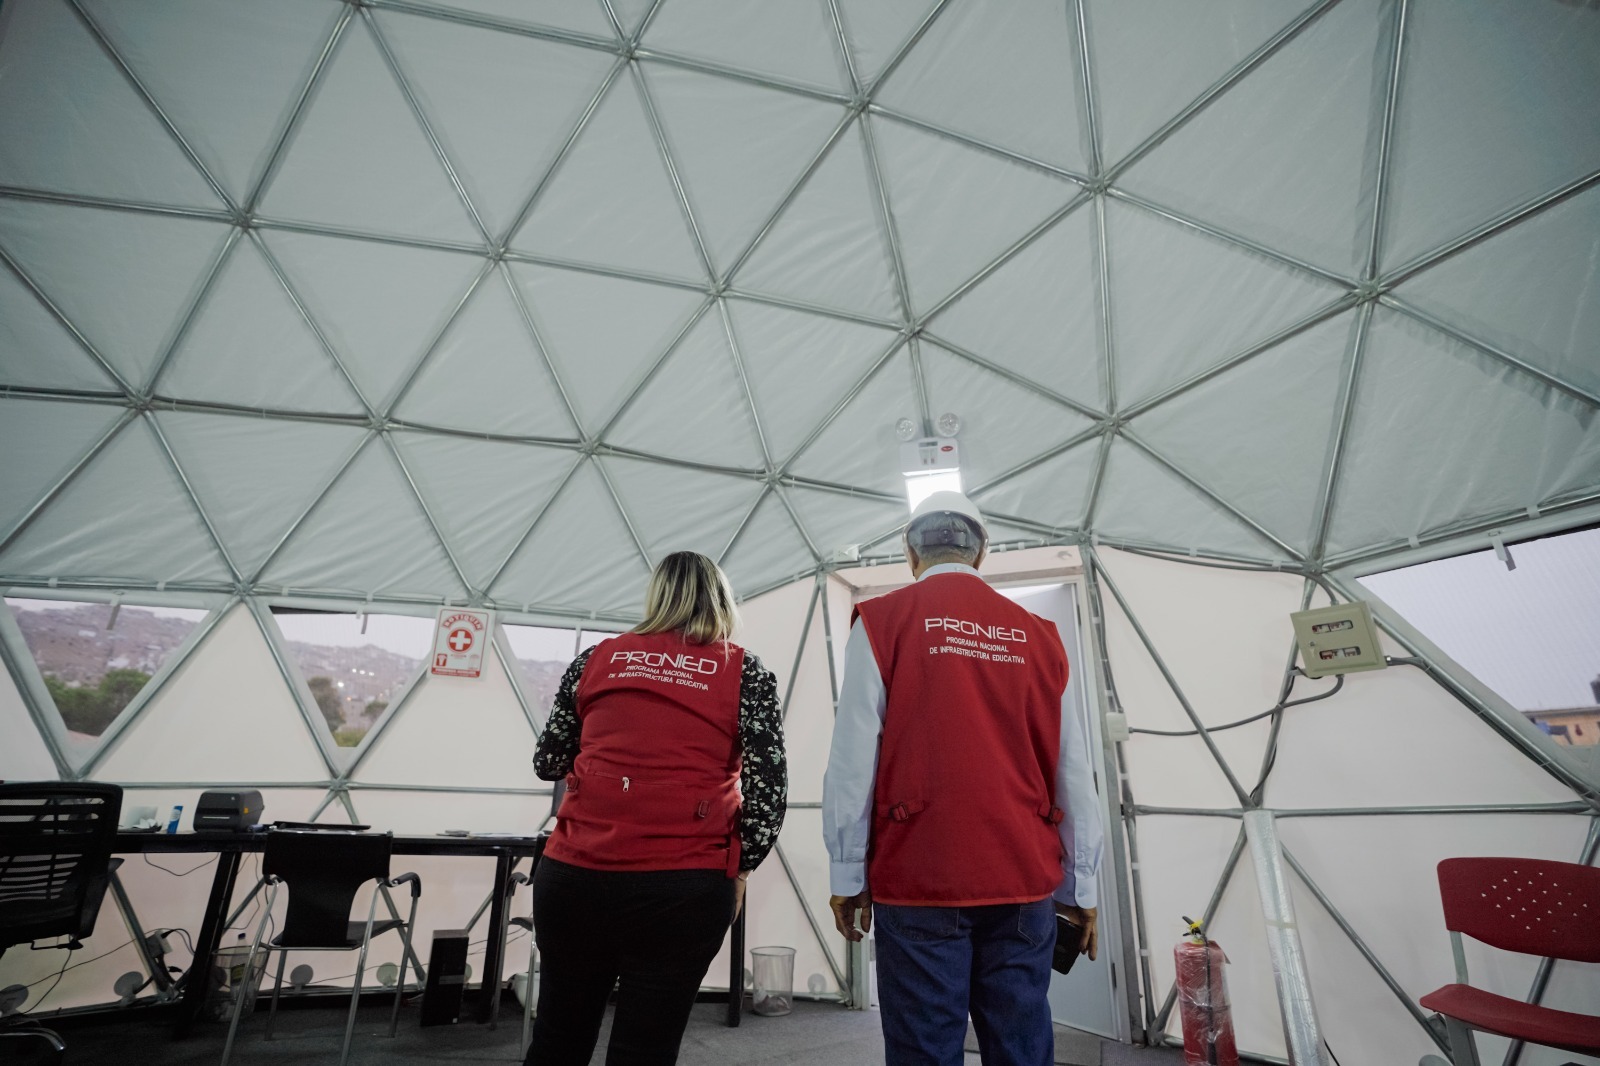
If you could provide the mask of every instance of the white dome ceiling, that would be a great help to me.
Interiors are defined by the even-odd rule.
[[[8,0],[0,10],[0,450],[0,582],[435,601],[473,597],[512,610],[623,619],[638,609],[647,563],[684,546],[721,558],[744,595],[812,570],[846,544],[891,551],[903,506],[894,423],[959,414],[964,478],[1005,543],[1104,540],[1318,568],[1600,498],[1600,17],[1560,0],[1324,0],[1294,14],[1277,2],[812,0],[732,5],[700,0],[279,2]]]

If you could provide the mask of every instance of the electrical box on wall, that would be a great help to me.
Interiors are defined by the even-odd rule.
[[[1311,678],[1383,668],[1386,664],[1369,608],[1365,602],[1355,601],[1290,614],[1304,671]]]

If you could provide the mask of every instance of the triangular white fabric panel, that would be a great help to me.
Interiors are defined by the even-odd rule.
[[[237,203],[243,203],[266,168],[273,147],[339,18],[339,7],[317,0],[292,0],[269,4],[220,4],[210,0],[181,0],[152,8],[106,0],[89,0],[84,6],[221,185]]]
[[[1400,285],[1395,294],[1468,334],[1510,352],[1572,384],[1600,395],[1600,286],[1595,281],[1596,263],[1600,256],[1600,189],[1593,188],[1576,199],[1554,206],[1487,241],[1442,262]]]
[[[598,431],[649,367],[707,302],[700,293],[601,275],[518,264],[510,270],[525,299],[542,342],[587,432]]]
[[[377,740],[352,779],[363,782],[406,783],[425,781],[430,784],[480,788],[532,788],[540,785],[532,770],[535,736],[508,681],[497,650],[485,657],[482,676],[476,680],[429,676],[422,681]],[[472,737],[471,745],[460,744],[462,737]]]
[[[531,537],[523,544],[489,592],[499,601],[556,608],[618,611],[638,610],[642,604],[649,573],[599,471],[590,463],[582,464],[537,523]]]
[[[74,479],[4,552],[0,552],[0,572],[49,577],[88,575],[139,582],[229,580],[230,575],[185,489],[149,427],[138,420],[122,429],[96,459]]]
[[[775,493],[770,492],[762,500],[728,552],[719,562],[732,584],[737,595],[743,597],[761,592],[809,567],[813,558],[787,509]]]
[[[876,100],[887,107],[1041,161],[1085,175],[1089,169],[1083,118],[1080,65],[1072,7],[1052,0],[983,0],[947,8],[885,83]]]
[[[227,228],[219,224],[164,216],[7,200],[0,202],[0,243],[26,274],[129,383],[138,389],[147,383],[154,365],[171,341],[183,314],[198,295],[207,270],[221,249]]]
[[[0,266],[0,383],[12,386],[115,392],[119,391],[112,377],[107,374],[29,288],[8,268]]]
[[[935,0],[841,0],[838,6],[856,75],[863,88],[868,87],[900,52],[917,28],[936,5]]]
[[[1466,518],[1516,511],[1600,484],[1600,427],[1594,408],[1389,310],[1380,308],[1373,317],[1329,535],[1330,553],[1399,541]]]
[[[852,124],[773,224],[734,279],[739,288],[871,316],[891,323],[902,317],[894,277],[894,261],[874,186],[859,122]]]
[[[1138,825],[1139,847],[1141,859],[1141,898],[1148,915],[1194,914],[1189,908],[1202,907],[1223,873],[1224,864],[1240,831],[1240,824],[1231,818],[1140,815]],[[1147,962],[1158,1002],[1173,982],[1174,959],[1172,950],[1151,950]],[[1175,1010],[1168,1029],[1181,1039],[1180,1021]],[[1243,877],[1253,876],[1244,857]],[[1258,912],[1254,919],[1256,927],[1264,927]],[[1231,970],[1227,974],[1232,985],[1235,977]]]
[[[1275,705],[1294,634],[1288,615],[1301,607],[1305,581],[1300,576],[1276,573],[1245,573],[1151,558],[1101,547],[1099,558],[1201,719],[1208,727],[1235,721]],[[1214,604],[1228,603],[1229,632],[1212,634],[1210,641],[1193,639],[1215,616]],[[1299,680],[1295,696],[1316,693],[1332,683]],[[1186,718],[1182,725],[1157,728],[1191,728]]]
[[[393,399],[395,391],[442,328],[484,263],[476,257],[383,243],[282,232],[262,236],[301,299],[369,402],[381,409]]]
[[[819,551],[826,558],[837,548],[864,544],[904,524],[908,513],[907,508],[900,500],[887,500],[871,497],[856,497],[816,490],[791,487],[784,490],[802,525]]]
[[[61,403],[0,396],[0,423],[18,440],[35,442],[33,446],[10,450],[6,461],[0,464],[0,537],[37,503],[110,428],[125,412],[118,407]]]
[[[1277,763],[1265,797],[1275,807],[1377,806],[1564,802],[1574,798],[1571,791],[1514,748],[1419,669],[1395,665],[1384,670],[1346,675],[1343,697],[1287,710],[1280,734]],[[1316,691],[1320,686],[1302,683],[1295,693]],[[1382,745],[1370,743],[1377,730],[1386,738]]]
[[[455,9],[488,17],[501,22],[532,27],[546,27],[577,32],[611,40],[613,31],[599,4],[574,3],[569,0],[435,0],[434,6]]]
[[[422,506],[383,441],[370,438],[360,454],[294,532],[266,568],[261,579],[269,584],[302,589],[314,588],[375,595],[465,595],[465,591],[424,514]]]
[[[573,464],[576,456],[567,451],[444,435],[398,432],[393,437],[411,474],[473,587],[481,589],[505,559]]]
[[[737,69],[835,91],[848,91],[849,84],[827,0],[797,0],[779,5],[743,4],[729,5],[716,0],[676,0],[659,8],[642,41],[646,48],[695,57]]]
[[[899,468],[899,439],[896,434],[896,422],[903,417],[921,422],[909,353],[903,348],[876,371],[862,390],[839,412],[816,439],[788,465],[792,474],[896,494],[904,490],[902,473]]]
[[[1106,206],[1112,299],[1112,326],[1119,402],[1125,406],[1178,383],[1271,336],[1342,295],[1332,285],[1227,242],[1171,224],[1140,209],[1111,200]]]
[[[1134,792],[1143,805],[1224,808],[1237,807],[1239,800],[1217,762],[1197,736],[1169,737],[1136,734],[1125,744],[1126,764]],[[1119,704],[1133,728],[1178,731],[1193,729],[1191,722],[1109,588],[1102,589],[1104,633]],[[1229,765],[1236,778],[1252,777],[1242,785],[1249,789],[1260,758],[1257,753],[1254,764]],[[1124,582],[1112,577],[1120,591]],[[1219,746],[1228,733],[1218,734]]]
[[[643,105],[634,76],[625,71],[616,78],[539,195],[528,218],[512,240],[512,248],[533,255],[705,281],[705,271]]]
[[[268,216],[390,234],[476,244],[483,241],[451,186],[448,176],[362,18],[356,17],[347,25],[262,200],[262,212]]]
[[[235,606],[207,637],[203,648],[191,655],[128,730],[123,733],[96,769],[96,778],[124,782],[161,781],[308,782],[326,780],[329,771],[248,607]]]
[[[949,411],[961,417],[960,462],[963,485],[975,488],[1094,425],[1087,417],[933,344],[920,344],[922,371],[933,417]]]
[[[715,269],[721,274],[728,271],[760,231],[846,112],[841,108],[800,96],[667,66],[648,69],[644,79],[659,114],[671,152]],[[767,9],[754,8],[751,13],[765,20]]]
[[[615,56],[586,48],[565,47],[533,38],[457,25],[444,20],[376,11],[374,15],[434,130],[492,237],[503,238],[615,62]],[[610,33],[597,4],[548,4],[547,9],[592,9],[589,31]],[[486,121],[486,101],[493,101],[492,121]]]
[[[1392,158],[1391,199],[1386,215],[1384,266],[1392,268],[1468,231],[1491,218],[1600,169],[1600,122],[1593,107],[1563,106],[1559,102],[1592,100],[1600,80],[1600,21],[1581,7],[1562,4],[1525,5],[1514,0],[1490,0],[1467,9],[1454,5],[1422,5],[1410,10]]]
[[[570,439],[579,435],[550,370],[535,344],[504,276],[498,275],[484,278],[440,341],[396,409],[396,416],[408,421],[474,432]]]
[[[739,377],[721,315],[714,308],[702,316],[607,435],[606,442],[617,447],[709,464],[762,470],[766,466],[751,413],[750,400]],[[692,402],[684,403],[685,392],[693,397]]]
[[[53,190],[105,198],[217,209],[223,206],[145,102],[65,2],[7,4],[0,18],[0,184]]]
[[[1373,199],[1370,183],[1381,115],[1392,19],[1384,18],[1382,0],[1350,0],[1331,9],[1127,171],[1119,183],[1130,190],[1336,271],[1355,274],[1365,263]],[[1251,136],[1247,131],[1272,131],[1270,136]]]
[[[1104,403],[1105,358],[1099,294],[1099,258],[1093,206],[1085,203],[937,315],[930,325],[931,333],[999,364],[1073,400],[1098,408]]]
[[[1301,5],[1287,5],[1280,0],[1227,0],[1201,6],[1178,3],[1151,5],[1086,3],[1085,12],[1103,158],[1108,167],[1114,165],[1291,20]],[[1150,57],[1159,56],[1160,77],[1150,77]]]
[[[1023,517],[1059,528],[1074,528],[1080,526],[1087,506],[1087,495],[1098,459],[1100,442],[1096,439],[1078,445],[1015,476],[986,491],[978,491],[972,496],[983,511]]]
[[[1276,558],[1283,552],[1137,447],[1117,438],[1112,443],[1097,507],[1092,517],[1093,527],[1108,537],[1123,537],[1143,543],[1238,554],[1256,558]]]
[[[763,430],[775,463],[787,460],[852,385],[899,340],[895,332],[749,301],[733,300],[727,304]],[[831,383],[828,388],[818,388],[820,382]]]
[[[1357,317],[1352,311],[1318,325],[1134,419],[1133,428],[1164,455],[1180,457],[1183,468],[1295,548],[1309,551],[1322,489],[1322,480]]]
[[[0,780],[13,782],[56,780],[59,774],[55,763],[8,671],[0,670],[0,735],[7,739],[0,751]]]
[[[348,414],[361,412],[360,400],[252,240],[245,237],[235,244],[193,321],[155,385],[157,394],[183,399],[219,402],[252,407]]]
[[[618,457],[608,457],[600,460],[624,505],[647,552],[655,562],[674,551],[691,550],[715,559],[725,546],[761,491],[760,483],[752,479],[727,476]]]
[[[924,313],[980,271],[1031,230],[1079,194],[1079,188],[1065,180],[894,121],[875,117],[870,120],[891,210],[903,252],[914,313]]]
[[[163,410],[154,415],[201,504],[242,573],[252,576],[297,516],[301,515],[367,434],[363,427]]]

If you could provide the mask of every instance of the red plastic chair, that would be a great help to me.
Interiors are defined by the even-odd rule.
[[[1443,1016],[1455,1066],[1480,1066],[1471,1033],[1474,1029],[1563,1050],[1583,1053],[1600,1051],[1600,1017],[1541,1007],[1472,987],[1468,981],[1462,938],[1463,934],[1496,948],[1537,956],[1586,962],[1600,962],[1600,869],[1562,862],[1518,858],[1484,857],[1445,859],[1437,865],[1447,929],[1451,932],[1457,982],[1423,996],[1420,1005]]]

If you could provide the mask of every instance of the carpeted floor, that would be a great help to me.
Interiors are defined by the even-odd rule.
[[[851,1012],[834,1005],[800,1001],[788,1017],[768,1018],[747,1014],[737,1029],[724,1026],[725,1006],[711,1003],[696,1005],[678,1059],[685,1066],[869,1066],[884,1062],[877,1012]],[[520,1016],[505,1014],[497,1031],[467,1021],[452,1027],[419,1028],[414,1005],[403,1009],[398,1037],[387,1038],[388,1009],[377,1005],[360,1012],[350,1061],[353,1066],[402,1066],[436,1063],[514,1063],[520,1060]],[[183,1041],[172,1040],[169,1025],[152,1019],[56,1025],[68,1044],[68,1066],[215,1066],[220,1060],[226,1029],[222,1023],[202,1023]],[[248,1020],[235,1047],[233,1066],[318,1066],[337,1063],[345,1016],[340,1008],[287,1010],[279,1014],[273,1041],[262,1040],[264,1015]],[[1149,1050],[1102,1042],[1099,1038],[1071,1030],[1058,1029],[1056,1063],[1072,1066],[1173,1066],[1183,1061],[1180,1051]],[[593,1062],[603,1062],[610,1015]],[[980,1061],[974,1049],[966,1056],[971,1063]]]

